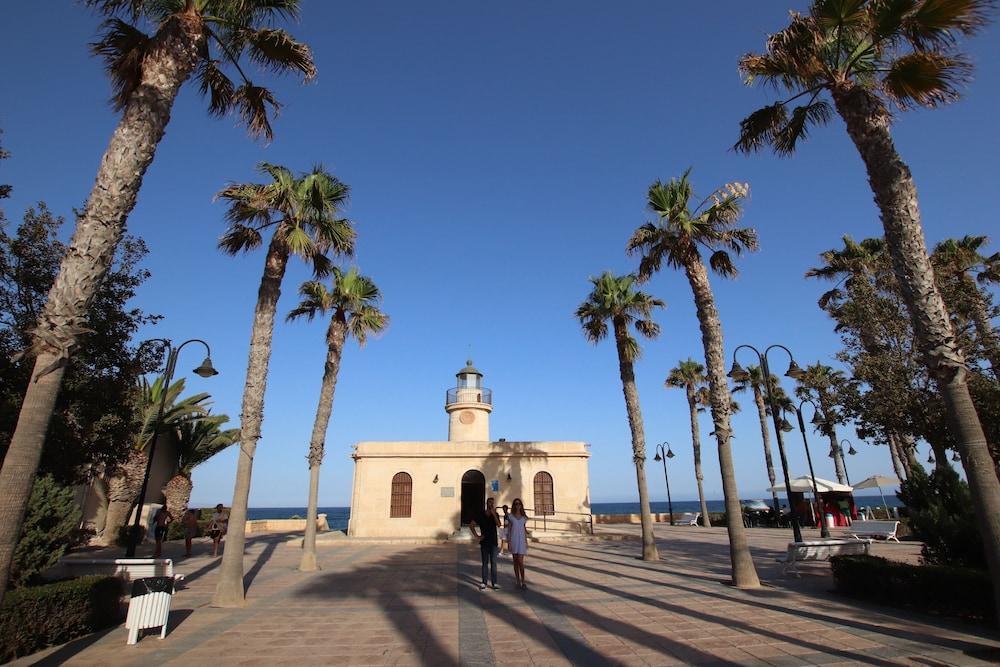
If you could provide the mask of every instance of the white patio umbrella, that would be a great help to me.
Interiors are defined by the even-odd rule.
[[[854,485],[854,489],[878,488],[887,517],[889,517],[889,510],[886,503],[884,494],[881,487],[886,486],[896,485],[900,483],[899,479],[895,477],[884,476],[880,475],[874,475]]]
[[[817,477],[815,477],[816,489],[819,493],[832,492],[851,492],[853,487]],[[792,492],[813,492],[813,477],[809,476],[800,476],[790,480]],[[770,488],[769,491],[776,492],[783,492],[787,489],[783,483]]]

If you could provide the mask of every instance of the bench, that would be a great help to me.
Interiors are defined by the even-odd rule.
[[[797,562],[809,560],[826,560],[835,555],[856,555],[869,553],[872,540],[868,539],[853,538],[849,539],[810,540],[806,541],[789,543],[785,557],[776,559],[779,562],[785,563],[783,574],[793,572],[798,576]]]
[[[701,515],[700,512],[684,512],[675,518],[675,525],[689,525],[696,526],[698,525],[698,521]]]
[[[128,582],[135,579],[160,576],[173,578],[178,581],[183,579],[184,575],[174,573],[172,558],[135,558],[103,559],[66,557],[60,560],[60,564],[74,577],[93,574],[119,577]]]
[[[896,534],[899,523],[898,521],[864,520],[853,522],[851,526],[845,533],[857,539],[868,538],[879,538],[899,542]]]

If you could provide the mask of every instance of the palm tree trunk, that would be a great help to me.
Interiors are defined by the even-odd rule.
[[[35,332],[33,349],[37,356],[0,476],[0,583],[0,603],[6,590],[11,562],[52,413],[61,384],[63,367],[83,329],[90,303],[109,268],[148,167],[169,120],[172,104],[182,83],[191,75],[204,43],[201,19],[195,13],[179,15],[163,24],[150,45],[150,51],[144,60],[141,83],[131,95],[104,155],[95,182],[50,292]]]
[[[774,488],[776,483],[776,477],[770,444],[768,424],[767,421],[767,412],[762,391],[760,387],[755,384],[752,387],[756,406],[758,410],[759,422],[762,435],[763,444],[766,467],[770,486],[769,488]],[[773,506],[776,518],[781,516],[781,505],[776,491],[772,491]]]
[[[171,478],[164,486],[162,491],[166,501],[166,506],[168,511],[173,517],[175,521],[180,521],[184,516],[187,510],[193,486],[192,481],[187,475],[179,473]]]
[[[695,254],[685,265],[685,271],[694,296],[705,355],[711,408],[718,448],[726,511],[733,582],[738,588],[757,588],[761,585],[750,553],[742,518],[742,511],[735,475],[731,446],[731,397],[727,383],[724,366],[722,328],[705,266]]]
[[[897,153],[889,129],[890,118],[887,110],[867,91],[849,82],[831,90],[838,113],[844,119],[849,134],[863,159],[881,216],[887,245],[903,298],[909,312],[916,340],[924,362],[934,378],[944,401],[950,429],[965,468],[993,581],[995,604],[1000,612],[1000,484],[980,420],[969,392],[964,355],[957,346],[949,315],[937,288],[923,233],[916,189],[909,169]]]
[[[260,436],[268,369],[276,308],[288,260],[288,251],[278,234],[274,234],[270,243],[259,288],[251,335],[247,371],[241,407],[240,443],[233,499],[229,516],[228,529],[218,582],[212,604],[219,607],[242,607],[245,599],[244,578],[244,554],[246,538],[245,532],[254,453]]]
[[[331,319],[327,334],[328,349],[321,386],[321,391],[312,433],[308,458],[310,470],[310,481],[305,533],[303,543],[303,552],[299,568],[302,571],[315,571],[319,569],[316,557],[316,545],[319,474],[324,452],[325,439],[332,411],[337,380],[341,358],[346,338],[346,322],[342,313],[337,311]]]
[[[711,522],[703,489],[703,478],[701,458],[700,431],[697,419],[697,401],[693,386],[689,384],[686,386],[687,398],[689,405],[695,473],[703,523],[704,527],[711,527]]]
[[[898,479],[903,480],[907,479],[907,472],[903,464],[896,438],[894,434],[890,434],[888,441],[888,445],[894,471]]]
[[[112,545],[116,543],[121,528],[126,524],[138,498],[148,459],[146,449],[140,450],[132,449],[128,458],[108,481],[108,505],[105,522],[100,541],[103,545]]]
[[[628,336],[625,321],[616,318],[613,323],[619,363],[620,374],[632,438],[633,456],[636,472],[639,496],[642,539],[642,560],[660,560],[654,536],[645,471],[644,467],[646,458],[643,422],[631,358],[625,347],[625,342]]]
[[[977,334],[979,344],[983,349],[984,354],[989,362],[995,379],[1000,381],[1000,347],[988,313],[988,305],[982,293],[969,276],[964,274],[963,281],[967,283],[967,288],[974,291],[972,317]]]

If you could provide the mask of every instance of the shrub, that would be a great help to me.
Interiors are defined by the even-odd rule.
[[[985,570],[933,565],[916,565],[892,561],[872,556],[834,556],[831,561],[836,591],[891,606],[915,608],[930,613],[984,622],[995,618],[991,579]]]
[[[176,540],[183,540],[185,536],[185,528],[182,521],[177,520],[169,524],[166,539],[167,541]],[[207,535],[207,526],[210,520],[198,520],[197,524],[198,526],[195,537],[201,537]]]
[[[134,526],[131,522],[126,525],[119,527],[118,534],[116,538],[116,546],[123,548],[127,548],[130,542],[130,538]],[[146,535],[146,528],[144,525],[140,525],[138,529],[138,537],[136,543],[138,545],[143,543]]]
[[[937,469],[928,476],[919,466],[914,466],[909,478],[902,483],[898,495],[908,509],[910,529],[914,537],[924,543],[920,553],[928,564],[987,569],[985,554],[981,537],[978,530],[969,488],[952,468]]]
[[[59,644],[117,623],[121,620],[121,598],[123,591],[121,579],[113,577],[89,576],[32,587],[25,587],[7,592],[0,610],[0,661],[5,661],[34,652],[50,645]]]
[[[21,586],[35,581],[40,573],[56,564],[69,547],[77,544],[81,512],[75,502],[74,491],[55,482],[51,476],[39,476],[33,485],[25,518],[23,531],[14,553],[10,578],[12,586]]]

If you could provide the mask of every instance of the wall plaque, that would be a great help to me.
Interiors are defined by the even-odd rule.
[[[440,492],[441,497],[455,497],[455,487],[441,487]]]

